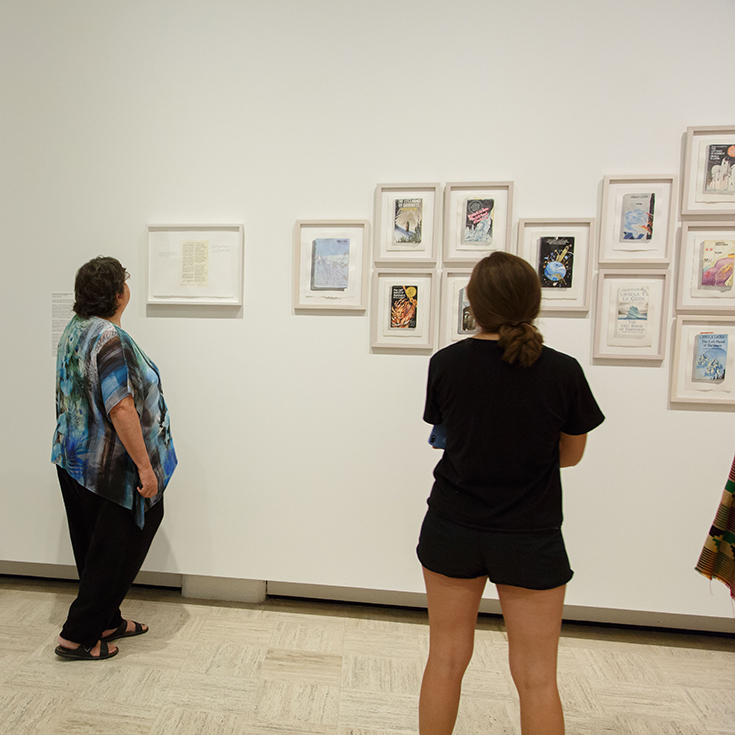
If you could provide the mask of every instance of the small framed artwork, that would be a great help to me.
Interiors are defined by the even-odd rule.
[[[410,267],[435,265],[437,258],[441,213],[439,184],[384,184],[377,187],[375,206],[374,258],[376,265],[385,266],[399,265]]]
[[[735,317],[695,315],[679,315],[676,322],[675,343],[670,396],[671,402],[722,404],[735,404]]]
[[[518,254],[529,262],[538,272],[541,283],[542,297],[541,312],[580,311],[589,311],[591,298],[592,282],[591,278],[595,236],[594,219],[553,219],[523,219],[519,221],[518,234]]]
[[[599,252],[598,261],[600,266],[667,266],[670,262],[675,228],[676,202],[678,190],[677,177],[673,175],[605,176],[603,186],[602,212],[599,241]]]
[[[448,183],[445,188],[445,200],[443,262],[449,265],[472,265],[492,251],[511,251],[511,235],[513,192],[514,182],[466,182],[464,183]]]
[[[236,225],[148,225],[148,304],[227,305],[242,305],[243,259],[243,226]]]
[[[371,343],[373,348],[414,349],[434,349],[434,305],[436,298],[435,272],[421,269],[400,269],[376,269],[373,274],[372,299]]]
[[[718,222],[686,222],[682,225],[680,250],[679,273],[676,304],[678,312],[697,313],[719,312],[735,314],[735,290],[733,286],[733,267],[735,260],[735,220]]]
[[[659,270],[637,271],[600,269],[599,277],[593,354],[594,358],[636,360],[663,360],[665,351],[666,322],[668,299],[669,270]]]
[[[467,286],[472,272],[471,268],[448,268],[443,271],[441,283],[440,331],[440,345],[445,346],[460,341],[477,333],[478,329],[470,309],[467,294]]]
[[[682,194],[682,215],[735,215],[735,125],[731,126],[687,127],[684,167],[684,178]]]
[[[341,220],[307,221],[296,221],[294,239],[294,310],[320,310],[363,311],[367,309],[369,264],[369,222],[364,220]]]

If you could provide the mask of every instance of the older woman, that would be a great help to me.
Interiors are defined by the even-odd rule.
[[[113,657],[119,650],[108,642],[145,633],[148,627],[122,618],[119,607],[142,564],[163,517],[163,492],[177,464],[158,369],[121,327],[121,317],[129,301],[128,273],[115,258],[100,256],[83,265],[76,274],[74,315],[62,335],[58,350],[56,400],[57,425],[53,441],[52,462],[56,464],[79,578],[79,589],[62,630],[55,653],[65,659],[98,660]]]

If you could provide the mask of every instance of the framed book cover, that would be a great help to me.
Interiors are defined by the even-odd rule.
[[[682,215],[735,216],[735,125],[730,126],[704,126],[687,128],[684,163],[684,178],[682,190]]]
[[[735,288],[733,288],[733,267],[735,260],[735,221],[723,221],[721,222],[684,222],[681,229],[681,242],[679,250],[679,272],[676,305],[677,311],[689,313],[735,313]]]
[[[371,315],[371,344],[373,348],[412,349],[429,350],[434,348],[434,313],[436,300],[436,272],[418,269],[387,269],[379,268],[373,272]]]
[[[443,260],[444,264],[458,266],[470,266],[491,252],[498,250],[511,252],[511,236],[513,193],[514,182],[456,182],[446,184],[444,198],[444,227]]]
[[[541,312],[589,311],[592,291],[592,265],[594,246],[594,219],[520,219],[518,229],[518,254],[529,262],[538,273],[542,291]]]
[[[670,399],[671,403],[735,404],[735,317],[696,315],[679,315],[676,321],[674,355],[670,388]]]
[[[242,305],[243,263],[243,225],[148,225],[148,304],[205,305]]]
[[[600,266],[624,267],[628,265],[662,267],[670,263],[675,231],[678,178],[674,175],[633,175],[629,176],[605,176],[603,186],[602,209],[600,224],[598,262]]]
[[[477,326],[471,312],[467,295],[467,286],[472,272],[471,268],[448,268],[443,271],[441,281],[441,294],[439,316],[439,338],[440,348],[471,336],[478,331]]]
[[[364,220],[302,220],[296,222],[294,230],[294,286],[293,301],[295,310],[322,310],[363,311],[367,309],[368,293],[368,279],[370,267],[369,242],[369,222]]]
[[[441,212],[439,184],[382,184],[377,187],[375,197],[374,258],[376,265],[387,266],[397,265],[410,267],[421,266],[435,266],[437,259]]]
[[[669,270],[656,270],[640,271],[600,269],[598,286],[593,353],[593,358],[635,360],[663,360],[665,352],[669,279]]]

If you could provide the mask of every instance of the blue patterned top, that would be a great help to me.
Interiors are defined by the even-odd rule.
[[[62,467],[85,488],[132,511],[137,525],[142,529],[145,521],[145,511],[160,500],[177,463],[169,425],[169,414],[164,398],[158,369],[125,331],[108,320],[97,317],[85,319],[76,314],[66,327],[59,344],[57,360],[56,403],[57,425],[53,440],[52,462]],[[118,436],[109,417],[110,410],[128,395],[132,396],[140,421],[144,440],[158,484],[158,494],[150,498],[143,498],[137,491],[139,480],[137,469]]]

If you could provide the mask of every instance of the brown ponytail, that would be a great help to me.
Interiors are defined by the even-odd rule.
[[[543,337],[532,323],[539,313],[541,295],[539,279],[535,271],[525,260],[505,252],[495,252],[478,262],[474,269],[467,288],[467,293],[473,315],[483,332],[499,334],[499,345],[503,350],[503,360],[509,363],[530,367],[542,353]]]

